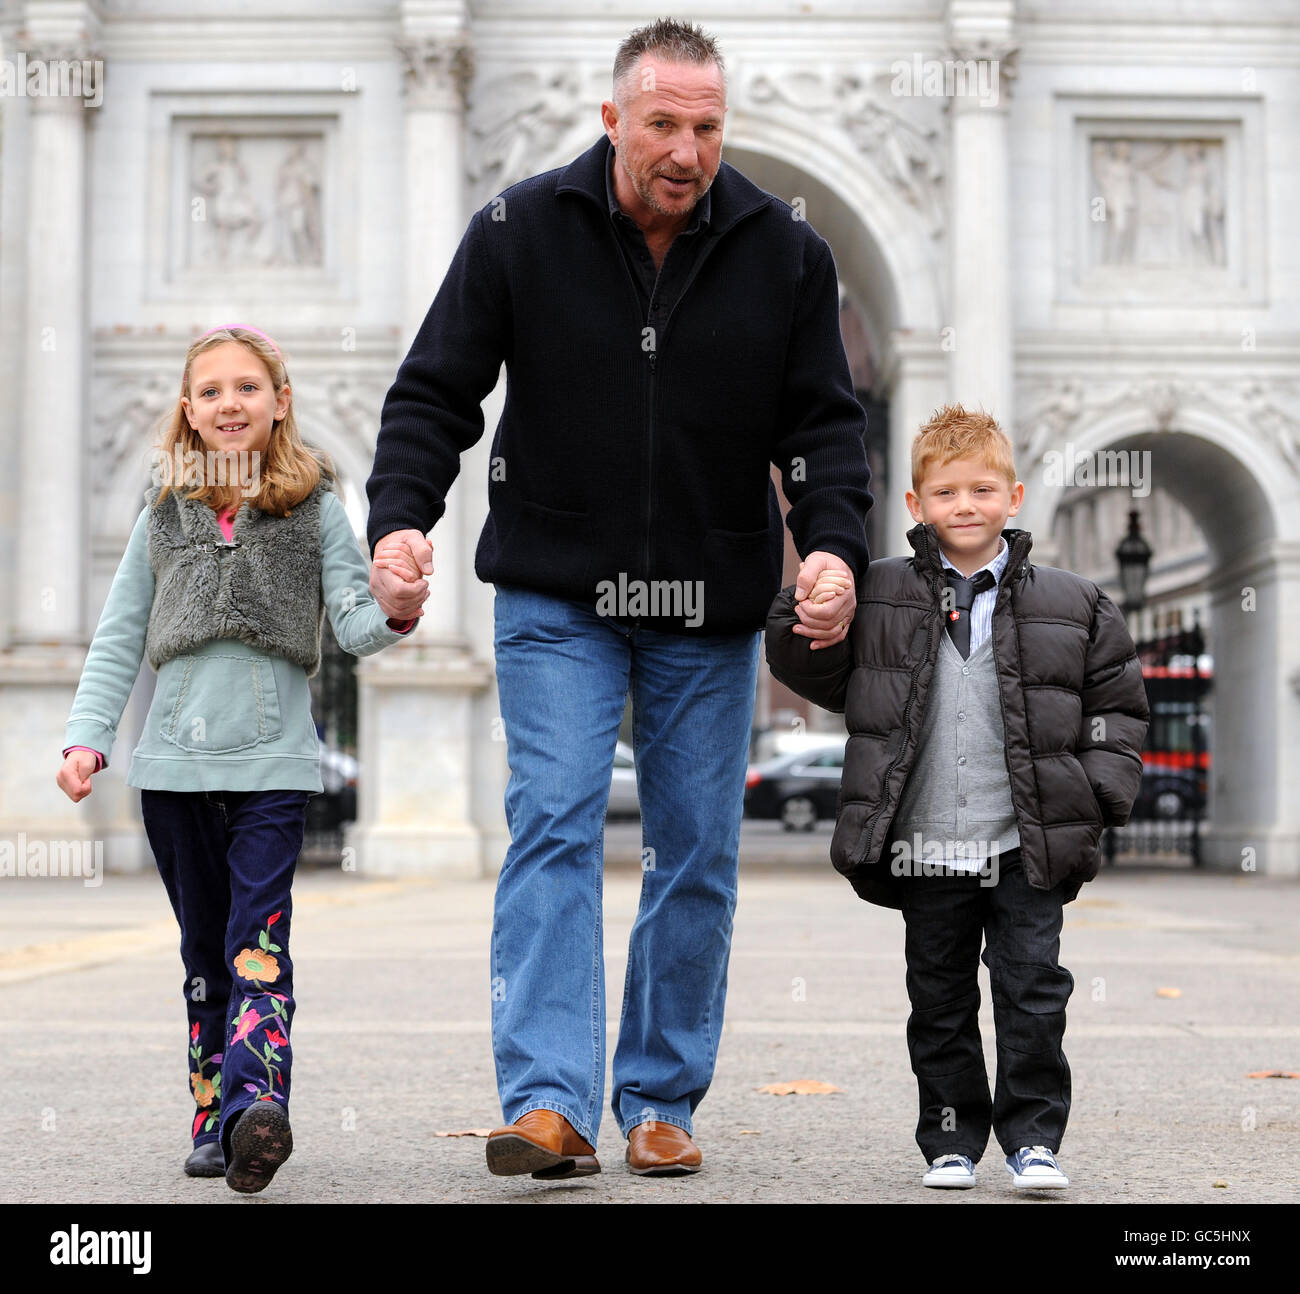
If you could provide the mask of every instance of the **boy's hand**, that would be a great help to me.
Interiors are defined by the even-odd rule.
[[[795,610],[801,623],[792,627],[792,633],[810,639],[810,650],[814,651],[835,645],[845,639],[856,610],[856,592],[852,573],[843,559],[834,554],[820,551],[809,554],[801,565],[796,581],[795,594]]]
[[[91,793],[91,775],[95,770],[98,762],[96,757],[92,752],[85,750],[73,750],[66,756],[56,779],[58,785],[73,802],[78,802]]]
[[[433,572],[432,547],[425,536],[414,529],[390,533],[375,545],[370,574],[370,589],[377,603],[389,618],[404,621],[423,616],[422,605],[431,592],[426,576]]]

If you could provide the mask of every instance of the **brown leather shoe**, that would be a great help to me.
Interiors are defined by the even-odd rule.
[[[525,1114],[513,1124],[493,1130],[489,1135],[486,1146],[487,1167],[494,1175],[518,1175],[528,1172],[541,1181],[596,1174],[601,1171],[592,1146],[584,1140],[562,1115],[548,1109],[538,1109]]]
[[[631,1172],[638,1175],[679,1175],[698,1171],[702,1162],[702,1154],[685,1131],[672,1124],[652,1121],[637,1125],[631,1130],[625,1158]]]

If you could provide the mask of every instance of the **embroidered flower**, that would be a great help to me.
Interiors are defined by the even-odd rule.
[[[191,1042],[197,1042],[200,1031],[200,1023],[196,1021],[192,1024],[191,1037]]]
[[[274,982],[280,976],[280,967],[272,953],[260,950],[256,951],[245,948],[234,958],[234,969],[241,978],[262,983]]]
[[[235,1032],[232,1037],[232,1043],[237,1043],[246,1038],[249,1034],[260,1022],[260,1017],[256,1009],[248,1008],[238,1020]]]
[[[211,1105],[214,1097],[214,1086],[212,1081],[204,1078],[199,1073],[191,1073],[191,1084],[197,1105],[205,1108]]]
[[[287,1045],[289,1039],[277,1030],[269,1030],[266,1035],[267,1040],[273,1048],[277,1048]]]

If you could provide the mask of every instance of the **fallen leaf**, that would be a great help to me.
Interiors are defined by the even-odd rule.
[[[1215,1188],[1228,1188],[1229,1184],[1227,1181],[1220,1179],[1213,1181],[1212,1186]]]
[[[1165,998],[1180,998],[1182,995],[1182,989],[1175,987],[1159,987],[1156,991],[1156,995]]]
[[[1291,1079],[1295,1079],[1300,1078],[1300,1072],[1292,1071],[1270,1070],[1272,1071],[1261,1071],[1251,1072],[1247,1074],[1247,1078],[1258,1079],[1268,1079],[1272,1078]]]
[[[453,1131],[435,1131],[434,1135],[438,1137],[488,1137],[492,1129],[484,1128],[479,1129],[472,1129]]]
[[[805,1094],[825,1094],[843,1091],[839,1087],[816,1080],[802,1079],[789,1082],[769,1084],[756,1089],[760,1092],[774,1095]]]

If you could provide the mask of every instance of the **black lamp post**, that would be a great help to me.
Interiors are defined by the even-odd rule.
[[[1138,511],[1132,508],[1129,512],[1129,530],[1115,550],[1123,595],[1122,609],[1127,613],[1138,613],[1145,605],[1145,587],[1152,554],[1151,547],[1141,534]]]
[[[1126,534],[1117,546],[1115,555],[1119,569],[1122,597],[1121,607],[1126,617],[1138,615],[1145,603],[1145,587],[1153,550],[1141,534],[1138,511],[1132,508],[1129,512],[1129,526]],[[1112,828],[1104,833],[1103,843],[1107,860],[1113,864],[1117,848],[1116,830]],[[1140,655],[1144,647],[1140,643],[1138,649]]]

